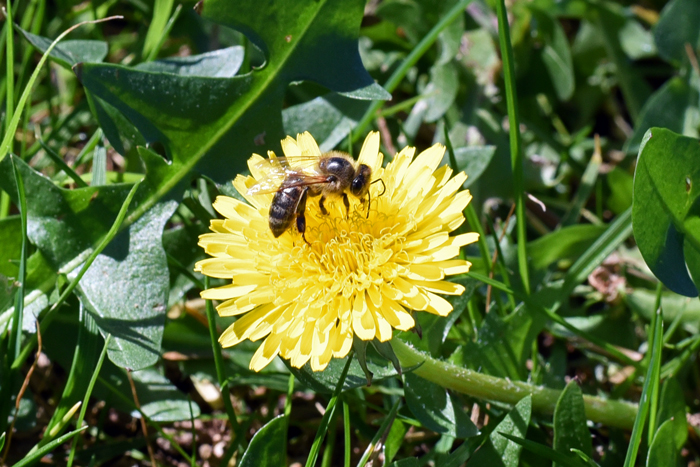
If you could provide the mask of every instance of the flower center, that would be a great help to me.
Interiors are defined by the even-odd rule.
[[[328,303],[339,295],[349,298],[383,282],[390,282],[398,276],[398,270],[408,259],[403,247],[408,219],[394,213],[387,214],[373,205],[368,218],[365,204],[353,203],[347,216],[341,202],[336,204],[341,204],[341,209],[332,209],[327,216],[314,209],[308,209],[307,217],[306,243],[299,237],[292,249],[287,251],[278,263],[280,279],[279,284],[294,288],[300,292],[299,299],[321,304]]]

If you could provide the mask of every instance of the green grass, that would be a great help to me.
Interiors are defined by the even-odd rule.
[[[0,37],[0,93],[5,101],[0,146],[0,458],[6,465],[36,465],[46,456],[69,465],[160,464],[261,465],[392,465],[397,467],[472,463],[539,466],[687,465],[700,462],[695,428],[686,424],[686,414],[698,412],[698,382],[700,243],[697,206],[700,193],[699,99],[700,9],[695,0],[566,2],[457,0],[273,2],[269,4],[207,0],[200,9],[166,0],[71,4],[33,0],[9,5]],[[227,284],[192,271],[204,256],[197,239],[208,231],[214,198],[235,195],[230,183],[253,152],[280,151],[279,139],[307,129],[325,149],[338,148],[357,154],[368,131],[380,130],[383,153],[412,144],[420,151],[439,141],[448,148],[443,163],[467,174],[472,199],[459,232],[479,232],[480,240],[459,252],[474,265],[467,275],[451,278],[467,288],[462,297],[448,297],[455,310],[446,318],[415,312],[422,334],[395,331],[392,344],[356,342],[350,359],[334,360],[323,373],[293,369],[278,358],[258,374],[247,368],[258,342],[222,349],[217,338],[236,318],[218,316],[212,303],[199,300],[200,289]]]

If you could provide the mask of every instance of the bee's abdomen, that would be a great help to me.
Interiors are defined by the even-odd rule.
[[[299,202],[303,192],[303,187],[297,186],[296,187],[282,188],[276,192],[271,203],[269,213],[269,225],[274,237],[278,237],[288,229],[294,219]]]

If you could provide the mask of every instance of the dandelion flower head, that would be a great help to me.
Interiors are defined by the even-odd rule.
[[[462,246],[478,241],[477,233],[448,234],[464,223],[463,211],[472,197],[468,191],[459,191],[467,177],[463,172],[454,175],[448,166],[438,167],[444,155],[445,147],[437,144],[415,156],[415,148],[405,147],[384,168],[378,132],[367,135],[358,160],[372,169],[372,181],[382,180],[370,186],[369,201],[349,196],[350,207],[347,212],[340,197],[326,199],[327,216],[321,213],[317,197],[307,199],[305,241],[294,226],[275,239],[267,223],[273,193],[248,195],[248,190],[266,175],[260,169],[263,158],[255,153],[249,160],[250,176],[238,176],[232,184],[248,203],[226,196],[218,196],[213,206],[224,218],[210,221],[212,233],[201,235],[199,244],[211,257],[198,262],[194,268],[207,276],[231,280],[230,284],[202,291],[202,298],[222,301],[216,308],[221,316],[239,317],[218,339],[225,348],[246,340],[264,340],[250,361],[250,368],[258,372],[279,355],[299,369],[309,361],[313,371],[323,370],[333,358],[344,358],[351,349],[354,335],[365,341],[376,339],[384,343],[392,338],[393,329],[410,330],[415,324],[412,311],[424,311],[442,316],[449,314],[453,307],[440,295],[460,295],[465,287],[445,280],[446,276],[468,273],[471,263],[458,257]],[[295,139],[288,137],[282,141],[283,152],[293,166],[295,158],[321,157],[321,151],[311,135],[306,131]]]

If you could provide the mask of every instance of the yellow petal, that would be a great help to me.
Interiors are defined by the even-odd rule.
[[[233,299],[225,301],[216,307],[217,311],[220,316],[225,317],[236,316],[247,312],[255,308],[257,306],[253,304],[247,305],[243,307],[238,307],[235,303],[237,299]]]
[[[425,310],[425,311],[442,316],[447,316],[453,309],[452,305],[448,301],[441,297],[437,295],[430,292],[426,292],[426,294],[429,299],[429,304]]]
[[[370,132],[365,139],[358,158],[359,163],[369,166],[372,171],[372,174],[377,174],[382,164],[382,158],[379,153],[380,145],[380,137],[379,132]]]
[[[315,157],[317,158],[321,156],[321,152],[319,148],[317,143],[311,134],[308,131],[301,134],[297,135],[297,144],[303,156],[308,157]]]
[[[283,140],[281,142],[281,146],[286,157],[289,158],[299,157],[303,154],[297,143],[295,139],[289,136],[288,136]]]
[[[370,340],[374,338],[376,333],[375,322],[370,311],[369,310],[363,293],[356,295],[353,307],[352,316],[353,330],[358,337],[363,340]]]
[[[281,336],[277,335],[271,335],[260,345],[251,360],[250,365],[250,369],[257,372],[261,371],[266,366],[276,357],[279,352]]]
[[[415,327],[415,322],[412,316],[397,302],[385,296],[384,305],[381,310],[382,313],[385,318],[394,328],[405,331]]]
[[[464,286],[450,282],[446,281],[418,281],[416,280],[412,282],[417,286],[421,287],[425,290],[436,293],[451,295],[461,295],[465,290]]]
[[[212,288],[202,291],[200,295],[202,298],[210,300],[223,300],[240,297],[255,290],[257,285],[240,286],[231,284],[222,287]]]

